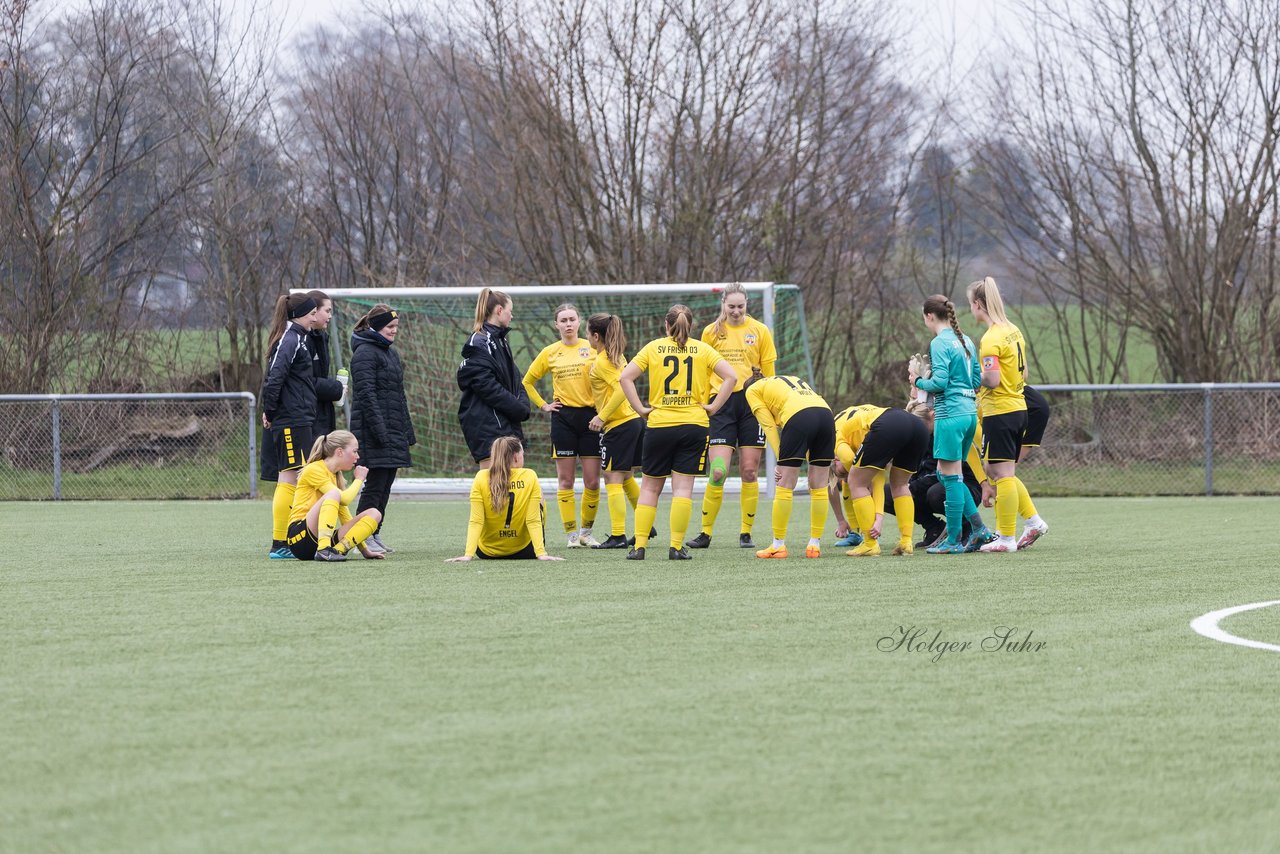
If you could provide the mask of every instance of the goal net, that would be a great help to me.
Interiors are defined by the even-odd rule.
[[[461,394],[455,381],[463,344],[472,331],[479,287],[329,289],[336,311],[329,330],[336,369],[350,362],[350,333],[357,320],[377,303],[388,303],[400,313],[401,321],[395,345],[404,366],[407,398],[417,437],[411,469],[401,471],[398,488],[410,486],[405,480],[424,479],[421,491],[457,491],[456,479],[465,479],[467,487],[476,470],[456,419]],[[586,320],[592,313],[607,312],[622,317],[629,356],[664,333],[663,320],[671,304],[684,303],[694,311],[694,336],[718,316],[720,295],[727,283],[712,284],[585,286],[518,286],[498,288],[512,297],[514,318],[509,338],[518,370],[525,371],[541,349],[559,339],[553,323],[553,310],[562,303],[574,303],[583,321],[580,337],[587,339]],[[779,354],[777,372],[813,379],[801,294],[795,285],[768,283],[742,283],[748,295],[748,313],[771,328]],[[553,475],[548,417],[537,411],[524,425],[530,466],[544,476]],[[543,397],[551,399],[549,375],[538,384]]]

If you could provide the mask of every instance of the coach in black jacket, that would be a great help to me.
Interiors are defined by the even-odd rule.
[[[457,381],[462,393],[458,416],[469,449],[475,461],[481,465],[490,457],[493,440],[503,436],[515,436],[526,444],[521,424],[530,417],[530,402],[521,382],[522,374],[516,368],[507,337],[510,330],[508,325],[486,321],[479,330],[472,334],[462,348],[462,361],[457,373]],[[510,320],[509,301],[506,316]]]
[[[408,408],[404,385],[404,373],[399,355],[392,346],[399,329],[398,313],[385,304],[378,304],[357,323],[351,338],[352,354],[350,372],[352,395],[351,430],[359,441],[360,464],[369,466],[369,473],[361,493],[357,513],[374,507],[381,512],[385,524],[387,503],[398,468],[411,466],[410,447],[417,443]],[[365,542],[375,551],[391,551],[380,539],[379,530]]]

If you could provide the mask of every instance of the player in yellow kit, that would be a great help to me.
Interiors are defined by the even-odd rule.
[[[597,353],[590,370],[590,382],[597,413],[590,423],[590,428],[600,432],[600,456],[611,526],[609,537],[592,547],[596,549],[625,548],[628,544],[625,534],[627,502],[635,509],[641,490],[633,475],[633,469],[640,467],[645,423],[626,400],[619,381],[621,370],[627,363],[625,352],[626,341],[620,317],[610,314],[594,314],[588,320],[588,341]]]
[[[983,431],[983,457],[988,477],[995,486],[995,510],[998,539],[981,547],[982,552],[1017,552],[1016,527],[1019,513],[1026,518],[1026,526],[1037,532],[1032,541],[1047,532],[1048,527],[1037,513],[1028,491],[1015,472],[1028,424],[1028,416],[1024,390],[1028,373],[1028,349],[1021,331],[1008,320],[997,284],[992,277],[970,284],[966,293],[975,319],[988,327],[980,342],[981,382],[977,403]]]
[[[287,536],[287,546],[298,560],[344,561],[348,552],[357,546],[366,559],[382,559],[385,553],[366,549],[362,543],[377,530],[382,514],[374,507],[352,516],[348,508],[358,495],[368,472],[366,467],[356,465],[359,455],[359,443],[354,434],[344,430],[336,430],[315,439],[307,462],[300,472],[294,493]],[[346,487],[341,472],[353,470],[354,481]]]
[[[695,476],[702,472],[706,459],[709,417],[719,411],[728,400],[738,377],[733,368],[714,348],[704,342],[690,339],[693,317],[687,305],[672,305],[665,318],[667,336],[648,343],[623,370],[619,379],[627,399],[638,414],[648,419],[642,454],[643,485],[636,510],[635,547],[626,558],[644,561],[649,534],[656,514],[656,504],[669,475],[672,480],[673,497],[670,514],[671,536],[668,557],[672,560],[691,560],[691,555],[682,545],[692,511],[692,492]],[[649,406],[641,401],[634,381],[646,373],[649,383]],[[712,373],[722,381],[715,398],[709,403]]]
[[[909,479],[929,449],[929,430],[920,419],[902,409],[862,406],[836,428],[836,457],[848,472],[847,478],[856,522],[865,537],[863,543],[848,552],[849,556],[875,556],[881,554],[872,488],[878,474],[887,476],[899,525],[899,543],[892,553],[896,555],[912,555],[914,548],[912,540],[914,504],[908,485]]]
[[[775,476],[777,483],[772,508],[773,542],[769,547],[756,552],[757,558],[787,558],[785,539],[792,509],[793,493],[801,466],[807,459],[810,494],[810,538],[804,554],[808,558],[820,557],[821,538],[827,515],[827,484],[835,447],[835,430],[832,412],[826,401],[805,381],[793,376],[777,376],[770,378],[752,378],[746,382],[746,402],[758,420],[768,443],[777,457]]]
[[[710,419],[707,483],[701,510],[701,532],[686,544],[691,548],[709,548],[715,522],[722,504],[729,463],[736,448],[742,485],[739,547],[754,548],[751,535],[757,511],[759,490],[758,474],[763,456],[765,439],[755,416],[745,402],[745,384],[753,375],[774,376],[777,354],[770,329],[747,314],[746,289],[734,282],[722,292],[720,313],[716,321],[704,328],[700,339],[713,347],[732,365],[737,376],[737,382],[728,402]]]
[[[598,544],[591,531],[598,511],[600,467],[598,434],[588,427],[596,412],[589,379],[589,370],[596,351],[579,336],[581,321],[577,308],[566,302],[555,309],[554,320],[561,339],[542,350],[524,375],[522,383],[532,405],[551,415],[551,436],[557,473],[557,505],[570,548],[591,547]],[[577,462],[580,458],[583,472],[582,520],[579,528],[574,485]],[[541,397],[535,384],[549,372],[552,377],[552,401],[548,402]]]
[[[858,530],[847,480],[848,472],[837,457],[833,462],[831,474],[828,483],[829,502],[837,524],[835,545],[846,548],[859,545],[864,541],[863,533]],[[877,538],[884,513],[885,482],[883,472],[873,480],[871,491],[875,504],[875,521],[873,529]],[[845,408],[834,415],[834,423],[838,433],[840,425],[864,408],[874,408],[870,403]]]
[[[445,562],[468,561],[474,559],[518,559],[563,560],[560,556],[546,554],[543,523],[545,510],[536,472],[524,467],[524,451],[517,437],[499,437],[492,443],[490,467],[478,472],[474,479],[470,497],[470,513],[464,554],[450,559]]]

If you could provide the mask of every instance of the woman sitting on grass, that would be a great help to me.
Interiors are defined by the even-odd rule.
[[[470,497],[470,512],[465,553],[445,562],[468,561],[474,559],[518,559],[563,560],[560,556],[546,554],[544,536],[544,507],[538,477],[532,470],[524,467],[524,453],[520,439],[513,436],[503,436],[493,440],[489,456],[490,468],[480,470],[475,477]]]
[[[368,471],[366,467],[356,465],[359,455],[359,442],[353,433],[343,430],[336,430],[317,438],[298,479],[291,511],[287,543],[294,556],[300,560],[344,561],[348,552],[357,546],[366,559],[380,559],[384,554],[364,548],[364,542],[377,529],[382,514],[376,509],[364,510],[352,518],[349,507],[359,494]],[[341,472],[354,470],[354,481],[347,487]]]

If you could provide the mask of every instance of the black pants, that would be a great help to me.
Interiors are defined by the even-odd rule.
[[[358,512],[373,508],[378,510],[382,514],[384,519],[392,485],[397,477],[398,468],[370,468],[366,481],[362,489],[358,506]],[[382,528],[380,523],[375,535]]]

